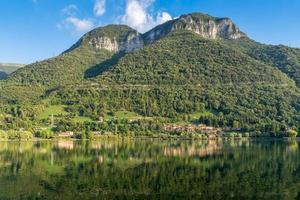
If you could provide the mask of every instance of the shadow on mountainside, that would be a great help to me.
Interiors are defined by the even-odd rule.
[[[102,74],[104,72],[108,70],[118,63],[118,62],[125,54],[124,52],[120,52],[112,56],[112,58],[98,64],[94,66],[85,71],[84,78],[86,79],[95,77]]]
[[[8,74],[6,72],[2,71],[0,71],[0,80],[3,80],[7,78],[8,76]]]

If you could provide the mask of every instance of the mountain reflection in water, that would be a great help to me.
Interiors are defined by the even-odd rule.
[[[294,199],[299,197],[300,185],[300,154],[297,142],[269,141],[170,141],[148,140],[144,141],[124,140],[104,140],[102,141],[66,141],[24,142],[0,142],[0,199],[102,199],[226,199],[230,198],[237,199]]]

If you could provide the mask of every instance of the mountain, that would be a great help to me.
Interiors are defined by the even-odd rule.
[[[261,44],[252,40],[235,25],[233,21],[228,18],[220,18],[198,13],[192,13],[164,23],[143,34],[125,25],[110,25],[98,28],[84,35],[77,43],[57,57],[29,65],[13,73],[5,80],[1,82],[0,103],[2,112],[14,116],[13,126],[21,126],[20,119],[26,124],[33,122],[39,124],[36,115],[50,106],[63,106],[64,112],[68,113],[68,117],[81,116],[95,121],[100,116],[121,111],[131,112],[142,117],[159,118],[174,120],[186,115],[192,116],[196,115],[200,123],[222,127],[241,128],[245,130],[279,131],[289,127],[297,127],[300,119],[300,94],[299,90],[300,50],[283,46],[278,46]]]

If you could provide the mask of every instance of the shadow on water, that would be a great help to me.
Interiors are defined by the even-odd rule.
[[[101,141],[71,141],[17,142],[0,142],[0,199],[84,199],[231,199],[296,199],[300,190],[300,161],[299,142],[293,141],[193,141],[163,141],[155,140],[143,141],[121,140],[105,140]]]
[[[120,52],[112,56],[112,58],[105,61],[88,69],[85,73],[84,78],[89,79],[87,78],[92,78],[102,74],[104,72],[108,70],[117,64],[118,62],[125,54],[124,52]]]

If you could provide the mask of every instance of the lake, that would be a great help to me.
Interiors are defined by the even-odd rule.
[[[173,141],[147,140],[130,140],[77,141],[9,142],[0,142],[0,200],[13,199],[73,199],[205,199],[294,199],[300,197],[300,154],[298,142],[278,141]]]

